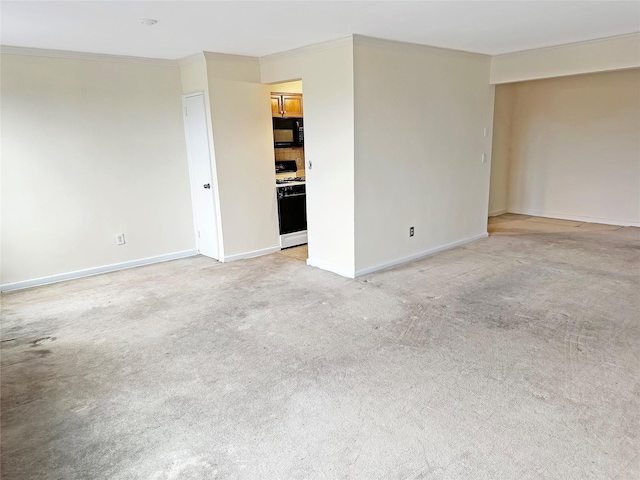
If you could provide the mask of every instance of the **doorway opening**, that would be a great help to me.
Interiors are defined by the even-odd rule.
[[[274,166],[281,253],[287,257],[307,262],[308,254],[307,205],[307,185],[305,151],[304,111],[302,81],[298,80],[270,85],[270,93],[274,148]]]

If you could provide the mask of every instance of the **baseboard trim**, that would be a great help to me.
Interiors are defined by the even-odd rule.
[[[0,291],[5,292],[40,286],[90,276],[146,265],[172,260],[194,256],[198,254],[197,250],[187,250],[151,257],[108,265],[86,269],[23,281],[5,284],[0,285]]]
[[[508,211],[510,213],[551,218],[592,223],[596,223],[619,226],[627,226],[640,227],[640,222],[636,222],[618,219],[594,217],[561,213],[559,212],[540,211],[517,208],[509,208]]]
[[[443,251],[451,249],[474,241],[480,239],[488,237],[487,232],[454,242],[437,247],[404,257],[377,265],[372,267],[356,270],[355,275],[357,277],[395,266]]]
[[[278,244],[277,246],[269,247],[264,249],[236,254],[226,256],[222,256],[220,260],[222,262],[228,262],[252,258],[269,254],[274,253],[281,250],[281,248]]]
[[[330,264],[310,258],[308,258],[306,262],[308,266],[314,267],[334,273],[344,277],[353,279],[355,276],[353,271],[348,271],[344,269],[336,267]]]
[[[488,217],[492,217],[500,215],[507,213],[507,209],[505,208],[497,210],[488,213]]]

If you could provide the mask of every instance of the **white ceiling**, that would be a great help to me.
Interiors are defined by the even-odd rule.
[[[640,31],[640,1],[338,1],[55,1],[2,1],[0,5],[1,21],[0,41],[2,45],[170,59],[177,59],[203,51],[259,56],[355,34],[456,49],[492,55],[594,39]],[[158,24],[150,28],[139,23],[142,18],[157,18]]]

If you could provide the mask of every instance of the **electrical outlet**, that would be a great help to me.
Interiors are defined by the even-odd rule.
[[[414,226],[410,227],[409,234],[410,237],[413,237],[414,235],[414,227],[412,227]]]
[[[117,245],[124,245],[125,243],[125,238],[123,233],[116,235],[116,241]]]
[[[484,152],[481,156],[481,159],[482,163],[486,163],[486,155]]]

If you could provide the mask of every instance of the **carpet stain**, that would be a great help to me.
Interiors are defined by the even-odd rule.
[[[23,353],[28,354],[40,357],[45,357],[50,355],[54,352],[48,349],[41,349],[39,350],[30,350]]]
[[[55,341],[58,338],[50,336],[46,336],[48,337],[42,337],[37,339],[30,342],[30,344],[32,348],[41,346],[42,344]]]

